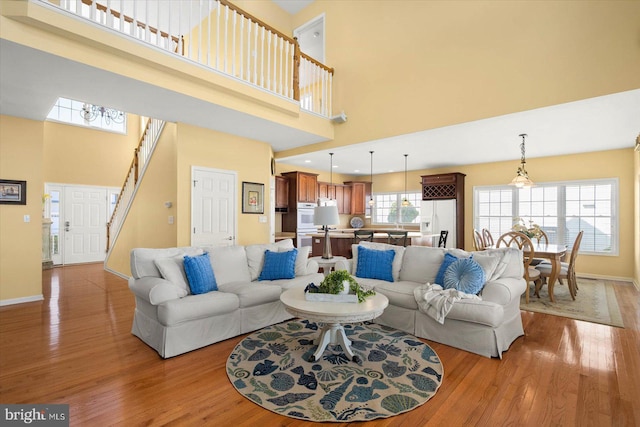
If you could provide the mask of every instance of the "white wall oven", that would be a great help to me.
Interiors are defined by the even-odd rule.
[[[314,209],[317,205],[314,203],[298,203],[296,213],[297,217],[296,238],[297,247],[312,246],[312,234],[317,233],[317,228],[314,224]]]

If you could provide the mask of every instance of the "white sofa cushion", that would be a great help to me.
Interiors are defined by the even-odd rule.
[[[497,327],[503,323],[504,319],[504,309],[501,305],[491,302],[480,300],[476,300],[464,299],[456,302],[452,307],[451,311],[447,314],[444,325],[446,326],[446,322],[448,319],[466,321],[486,325],[492,327]]]
[[[243,246],[228,246],[224,247],[215,247],[207,248],[213,270],[219,289],[220,285],[237,282],[251,282],[245,249]]]
[[[359,244],[367,248],[377,250],[387,250],[391,249],[395,251],[395,255],[392,264],[392,275],[394,282],[400,280],[400,272],[402,264],[403,255],[405,251],[405,247],[401,246],[382,243],[362,241]],[[358,263],[358,244],[352,244],[353,263],[354,275],[356,274]]]
[[[437,248],[421,246],[408,246],[404,253],[402,267],[400,271],[400,280],[415,282],[420,285],[427,283],[433,283],[443,261],[445,252],[445,248]]]
[[[149,276],[156,277],[162,277],[160,272],[155,264],[155,260],[159,258],[167,258],[186,255],[193,256],[201,255],[204,251],[200,248],[190,247],[179,247],[177,248],[136,248],[131,251],[130,264],[132,276],[137,279],[143,277]]]
[[[292,239],[286,239],[274,243],[262,244],[247,245],[245,249],[250,277],[250,281],[256,281],[262,270],[264,263],[264,256],[266,249],[275,252],[292,250],[294,247]],[[295,275],[298,275],[297,270]],[[296,271],[297,269],[297,262],[296,264]],[[305,271],[306,273],[306,266]]]
[[[184,256],[175,256],[177,257],[163,258],[159,258],[155,260],[155,264],[163,278],[171,282],[182,290],[180,297],[183,297],[191,293],[184,267]]]
[[[279,300],[282,290],[280,286],[269,284],[270,281],[262,281],[260,282],[245,282],[229,283],[219,286],[220,291],[236,294],[239,300],[239,308],[245,308],[270,303]]]
[[[239,305],[239,301],[237,295],[216,291],[197,295],[190,295],[180,299],[172,300],[166,302],[158,306],[158,319],[160,323],[166,326],[172,326],[183,322],[210,317],[223,314],[230,313],[238,309]]]
[[[500,257],[500,261],[490,280],[495,280],[503,277],[522,278],[524,274],[523,255],[522,250],[512,247],[500,248],[486,249],[483,254],[495,255]]]

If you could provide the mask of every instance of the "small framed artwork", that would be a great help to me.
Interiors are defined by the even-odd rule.
[[[264,214],[264,184],[248,182],[242,182],[242,213],[259,214]]]
[[[26,181],[6,180],[0,178],[0,204],[26,205]]]

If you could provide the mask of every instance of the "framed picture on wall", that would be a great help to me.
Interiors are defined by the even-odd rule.
[[[242,213],[259,214],[264,214],[264,184],[248,182],[242,182]]]
[[[26,181],[6,180],[0,178],[0,204],[26,205]]]

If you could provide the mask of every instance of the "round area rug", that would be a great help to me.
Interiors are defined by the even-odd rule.
[[[228,377],[238,392],[264,408],[285,416],[312,421],[332,422],[362,421],[393,416],[413,409],[423,404],[433,396],[442,382],[443,367],[436,353],[427,345],[407,333],[369,322],[344,325],[346,334],[352,342],[352,349],[361,361],[357,363],[350,360],[339,345],[329,346],[318,362],[308,362],[317,347],[313,340],[318,339],[321,326],[308,320],[292,320],[279,324],[270,326],[252,334],[239,343],[228,358],[226,365]]]

